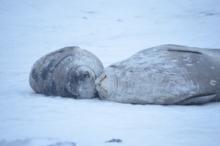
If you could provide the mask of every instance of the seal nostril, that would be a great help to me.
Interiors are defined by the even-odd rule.
[[[115,92],[112,91],[115,91],[117,87],[117,80],[115,75],[114,74],[110,74],[107,70],[105,73],[101,74],[99,78],[96,81],[96,88],[98,92],[101,99],[106,99],[106,97],[111,97],[109,96],[113,97],[115,95],[111,94]]]
[[[95,84],[99,86],[101,86],[101,82],[106,78],[106,74],[102,73],[104,74],[102,74],[96,79]]]
[[[107,77],[106,74],[103,74],[103,76],[100,80],[101,83],[104,79],[108,78]]]

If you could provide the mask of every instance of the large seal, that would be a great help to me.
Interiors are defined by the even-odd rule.
[[[68,97],[79,98],[91,98],[95,97],[97,92],[95,88],[95,79],[102,73],[103,69],[103,65],[99,59],[94,55],[90,52],[79,48],[80,47],[66,47],[48,54],[42,57],[38,60],[36,62],[33,66],[30,74],[29,81],[30,85],[35,92],[44,94],[48,95],[52,95]]]
[[[167,105],[178,104],[182,105],[189,104],[202,104],[213,101],[220,101],[220,50],[214,49],[205,49],[190,47],[175,45],[162,45],[159,46],[143,50],[123,61],[114,64],[106,68],[103,73],[96,81],[97,89],[102,100],[103,99],[124,103],[143,104],[158,104]]]

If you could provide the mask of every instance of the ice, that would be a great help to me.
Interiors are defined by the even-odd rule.
[[[0,142],[0,146],[75,146],[77,145],[73,142],[56,142],[50,139],[18,139],[11,141],[1,140]]]
[[[65,46],[77,45],[94,53],[102,60],[105,66],[124,59],[142,49],[162,44],[176,44],[206,48],[220,48],[220,31],[219,27],[220,17],[220,1],[216,0],[186,0],[182,1],[176,0],[171,0],[167,1],[161,0],[82,0],[78,1],[74,0],[64,0],[60,1],[48,0],[0,0],[0,83],[0,145],[8,146],[7,144],[19,146],[26,143],[30,145],[34,141],[38,142],[41,139],[52,139],[54,144],[67,141],[74,142],[78,146],[102,146],[106,145],[137,146],[177,146],[220,146],[220,141],[219,137],[220,133],[220,103],[216,103],[199,106],[163,106],[122,104],[103,101],[97,99],[91,100],[76,100],[58,97],[47,97],[43,95],[38,95],[33,92],[29,86],[28,81],[29,72],[33,63],[40,57],[50,52]],[[105,143],[111,139],[121,139],[122,143]],[[39,143],[47,144],[47,140],[44,140]],[[24,141],[28,139],[32,141]]]

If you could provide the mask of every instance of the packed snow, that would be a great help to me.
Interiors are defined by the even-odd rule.
[[[78,1],[74,0],[0,0],[0,47],[1,51],[0,58],[0,146],[103,146],[107,145],[116,146],[187,146],[220,146],[220,103],[215,103],[198,106],[174,106],[140,105],[123,104],[95,99],[91,100],[76,100],[68,98],[52,97],[35,94],[28,84],[29,73],[32,65],[38,58],[50,52],[63,47],[75,45],[92,52],[98,56],[106,66],[126,58],[142,49],[161,44],[176,44],[208,48],[220,48],[220,30],[219,26],[220,20],[220,0],[186,0],[182,1],[176,0],[120,0],[82,0]]]

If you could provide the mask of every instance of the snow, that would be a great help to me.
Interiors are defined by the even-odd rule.
[[[111,145],[132,146],[136,145],[141,146],[151,145],[164,146],[205,146],[209,145],[214,146],[218,146],[220,143],[219,134],[220,136],[220,103],[214,103],[201,106],[171,106],[137,105],[123,104],[97,100],[78,100],[56,97],[47,97],[43,95],[38,95],[33,92],[29,86],[28,82],[28,78],[31,67],[36,60],[47,53],[65,46],[76,45],[88,50],[97,55],[103,62],[105,66],[124,59],[142,49],[161,44],[176,44],[208,48],[219,48],[220,44],[219,40],[220,36],[219,21],[220,23],[220,1],[216,0],[186,0],[182,1],[176,0],[165,1],[161,0],[110,0],[95,0],[91,1],[87,0],[64,0],[60,1],[50,0],[21,0],[17,1],[1,0],[0,3],[0,46],[1,50],[0,57],[0,146],[27,146],[42,146],[55,145],[61,141],[64,146],[66,142],[72,142],[79,146],[96,146]],[[117,143],[105,143],[114,139],[119,139],[123,142]]]

